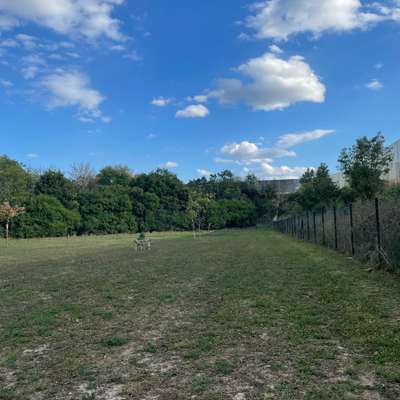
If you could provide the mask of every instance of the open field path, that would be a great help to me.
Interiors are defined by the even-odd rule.
[[[326,249],[300,242],[271,231],[253,230],[224,231],[203,235],[195,240],[188,234],[156,234],[152,251],[137,254],[133,249],[133,236],[121,236],[13,241],[8,248],[0,242],[0,400],[130,400],[161,400],[188,399],[209,400],[298,399],[361,400],[400,399],[400,278],[381,272],[368,272],[368,268],[350,259]]]

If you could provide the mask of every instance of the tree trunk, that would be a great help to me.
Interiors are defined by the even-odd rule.
[[[192,218],[192,227],[194,239],[196,239],[196,233],[195,222]]]

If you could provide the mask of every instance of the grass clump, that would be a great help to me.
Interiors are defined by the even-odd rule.
[[[104,347],[116,347],[123,346],[129,343],[128,339],[117,337],[106,337],[101,342]]]

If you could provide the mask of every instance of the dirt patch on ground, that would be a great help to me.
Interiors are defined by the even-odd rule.
[[[45,345],[41,345],[33,349],[27,349],[23,351],[23,355],[28,356],[41,356],[50,351],[50,346],[47,344],[43,344]]]

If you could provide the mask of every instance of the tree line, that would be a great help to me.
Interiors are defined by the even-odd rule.
[[[76,235],[128,233],[173,230],[198,230],[253,226],[258,222],[269,223],[276,216],[291,215],[361,200],[368,200],[381,195],[400,196],[400,187],[388,187],[383,178],[388,172],[393,153],[385,147],[383,135],[378,134],[372,138],[362,137],[351,147],[343,150],[338,159],[340,168],[347,183],[345,187],[339,188],[332,179],[327,165],[322,163],[317,169],[308,169],[300,179],[300,188],[296,193],[285,195],[275,193],[271,186],[262,185],[253,174],[241,180],[228,170],[203,178],[184,183],[176,175],[165,169],[158,169],[150,173],[135,175],[125,166],[107,166],[96,174],[87,163],[73,166],[68,176],[59,170],[50,169],[43,172],[30,171],[17,161],[5,156],[0,157],[0,234],[17,238],[49,237]]]
[[[206,178],[195,180],[185,184],[174,174],[162,168],[147,174],[134,175],[127,166],[107,166],[96,174],[87,163],[73,166],[68,177],[61,171],[50,169],[40,173],[29,170],[20,163],[4,155],[0,159],[0,218],[3,223],[1,228],[4,235],[16,238],[51,237],[75,235],[129,233],[155,231],[217,229],[227,227],[246,227],[254,225],[261,219],[269,220],[273,219],[276,197],[276,193],[268,188],[262,188],[254,175],[242,180],[236,177],[229,171],[224,171]]]
[[[389,170],[393,155],[391,150],[385,146],[385,138],[380,132],[372,138],[360,137],[352,147],[343,149],[338,159],[339,168],[347,185],[341,188],[333,181],[327,165],[323,163],[316,169],[308,169],[300,179],[300,187],[298,191],[282,199],[279,209],[279,215],[295,215],[308,211],[319,210],[330,207],[349,204],[358,201],[366,201],[381,196],[400,197],[400,188],[393,185],[391,187],[384,179]]]

